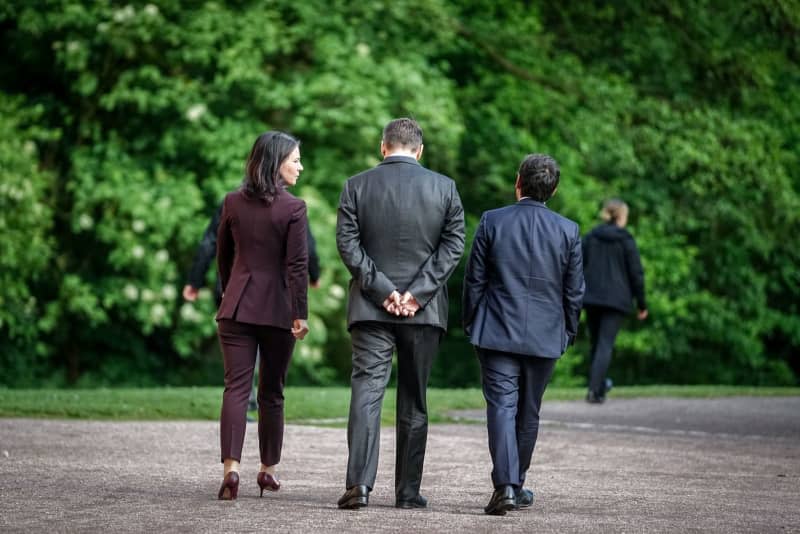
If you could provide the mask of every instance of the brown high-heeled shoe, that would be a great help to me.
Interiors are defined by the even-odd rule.
[[[224,478],[218,494],[218,500],[235,500],[238,494],[239,478],[239,474],[235,471],[230,471]]]
[[[258,472],[257,482],[261,490],[260,496],[263,497],[263,492],[265,489],[269,491],[278,491],[280,488],[280,481],[274,476],[268,473],[264,472]]]

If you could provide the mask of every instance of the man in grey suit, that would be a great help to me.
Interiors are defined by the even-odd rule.
[[[428,502],[419,494],[427,437],[426,388],[433,360],[441,338],[447,327],[448,301],[446,282],[464,251],[464,218],[462,205],[453,180],[422,167],[418,162],[423,150],[422,130],[414,120],[403,118],[390,121],[384,129],[381,144],[382,162],[375,167],[352,177],[345,183],[338,208],[337,235],[338,250],[352,277],[349,288],[348,321],[352,344],[351,396],[347,437],[349,451],[345,493],[338,502],[339,508],[352,509],[366,506],[375,481],[378,463],[381,404],[391,371],[392,354],[397,349],[397,371],[395,505],[401,508],[424,508]]]
[[[560,171],[556,161],[547,155],[531,154],[523,160],[515,180],[517,204],[484,212],[478,227],[465,273],[463,293],[463,321],[465,332],[476,349],[481,365],[483,390],[487,405],[487,422],[490,454],[493,462],[492,480],[495,490],[484,512],[493,515],[504,515],[508,510],[531,506],[534,492],[523,487],[538,435],[541,399],[556,362],[576,336],[584,289],[580,236],[578,224],[548,209],[544,204],[554,194],[560,180]]]

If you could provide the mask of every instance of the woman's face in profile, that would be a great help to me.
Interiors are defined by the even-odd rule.
[[[300,154],[299,147],[295,147],[286,159],[282,163],[279,170],[280,175],[284,182],[289,186],[294,186],[298,179],[300,173],[303,169],[300,159]]]

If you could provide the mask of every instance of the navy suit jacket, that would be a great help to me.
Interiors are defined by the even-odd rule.
[[[463,293],[463,326],[472,344],[482,348],[533,356],[558,358],[573,341],[577,331],[584,290],[580,233],[576,223],[548,209],[543,203],[523,198],[513,205],[485,212],[480,220],[465,273]]]

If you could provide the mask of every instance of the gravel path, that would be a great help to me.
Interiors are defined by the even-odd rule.
[[[384,428],[378,480],[367,509],[340,512],[335,506],[343,488],[346,459],[345,429],[288,425],[280,470],[284,488],[260,500],[255,480],[258,462],[255,426],[250,423],[245,445],[239,501],[222,503],[215,498],[221,476],[216,422],[115,422],[0,419],[0,532],[497,532],[755,532],[800,532],[800,397],[796,398],[753,398],[710,400],[659,399],[611,401],[600,407],[576,402],[545,403],[544,420],[529,481],[537,494],[533,508],[501,517],[483,516],[482,509],[491,494],[486,430],[482,424],[434,425],[430,430],[423,489],[430,502],[428,510],[399,510],[392,507],[394,430]],[[480,418],[481,413],[467,413],[463,417]]]

